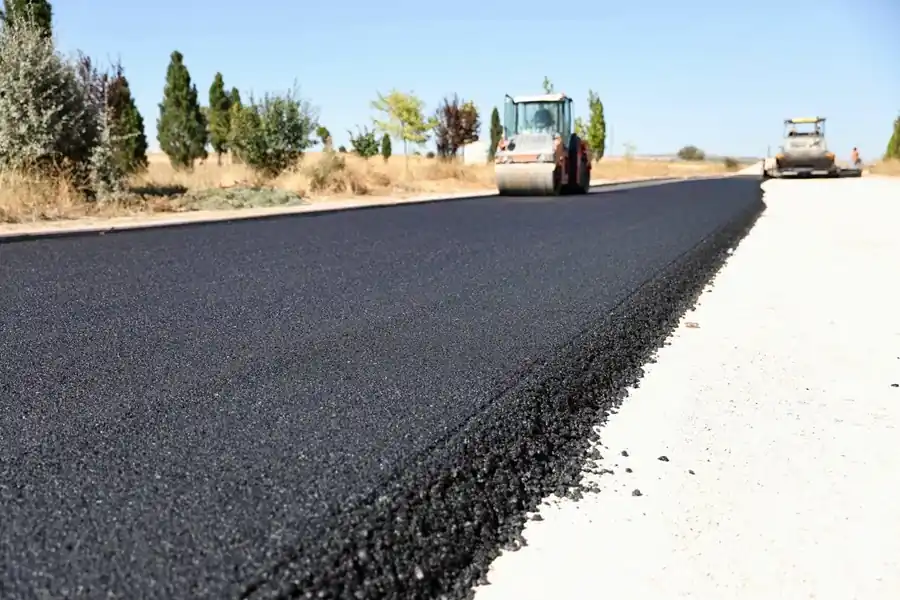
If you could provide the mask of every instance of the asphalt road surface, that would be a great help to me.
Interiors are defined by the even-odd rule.
[[[462,596],[483,574],[500,546],[515,541],[527,511],[549,492],[577,480],[588,434],[598,415],[616,404],[684,309],[763,209],[757,178],[733,178],[661,185],[550,199],[491,198],[275,219],[0,245],[0,598],[422,598]]]

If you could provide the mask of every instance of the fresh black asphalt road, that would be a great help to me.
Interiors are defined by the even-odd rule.
[[[0,244],[0,598],[225,598],[302,594],[325,598],[422,598],[453,588],[443,571],[472,580],[466,561],[486,561],[504,523],[525,506],[505,507],[489,479],[465,481],[467,462],[484,460],[483,473],[503,464],[506,438],[524,419],[509,399],[517,382],[604,316],[634,301],[632,295],[657,276],[678,287],[667,267],[726,226],[736,229],[722,244],[734,243],[760,209],[759,182],[731,177],[556,198],[486,198],[287,218]],[[529,498],[541,488],[528,461],[549,460],[536,450],[504,475]],[[445,488],[426,497],[409,485],[442,468]],[[448,547],[434,555],[437,526],[423,515],[438,510]],[[458,457],[450,440],[482,418],[482,434],[465,434]],[[690,291],[709,278],[698,258]],[[660,303],[682,301],[658,291]]]

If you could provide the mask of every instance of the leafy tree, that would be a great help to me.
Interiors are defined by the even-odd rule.
[[[55,48],[52,37],[45,36],[40,29],[27,22],[13,21],[0,28],[0,168],[19,170],[38,169],[55,164],[62,160],[75,165],[86,165],[99,134],[99,104],[95,105],[89,101],[90,95],[74,64],[62,56]]]
[[[544,91],[546,94],[550,94],[554,92],[554,87],[552,83],[547,76],[545,76],[543,82],[543,87]]]
[[[688,161],[701,161],[705,160],[705,153],[700,149],[693,145],[689,145],[680,149],[677,154],[680,159]]]
[[[346,153],[347,153],[347,148],[344,146],[342,145],[338,147],[338,152],[343,154]]]
[[[316,130],[316,137],[318,137],[322,144],[324,148],[329,148],[331,145],[331,141],[332,137],[330,131],[326,127],[319,125]]]
[[[392,150],[391,139],[389,135],[385,134],[382,136],[381,143],[380,151],[385,163],[389,160],[392,154]]]
[[[178,51],[174,51],[171,55],[166,77],[163,100],[159,105],[160,115],[157,122],[157,137],[162,151],[168,156],[172,166],[178,169],[192,169],[196,159],[206,159],[207,132],[205,120],[201,112],[196,86],[192,84],[189,72],[184,63],[184,56]]]
[[[299,98],[295,89],[283,94],[266,94],[259,102],[251,97],[249,104],[242,107],[232,115],[232,134],[229,142],[233,152],[246,164],[258,173],[268,177],[276,177],[294,165],[315,142],[312,137],[318,125],[317,116],[309,104]]]
[[[423,101],[411,93],[407,94],[393,89],[387,96],[379,93],[377,99],[372,102],[372,107],[377,111],[383,114],[383,118],[374,120],[375,127],[385,134],[401,139],[403,143],[407,170],[409,154],[408,149],[409,144],[424,144],[430,137],[428,132],[434,125],[433,120],[425,118],[423,112],[424,105]]]
[[[491,114],[490,137],[489,160],[493,161],[495,157],[498,145],[503,135],[503,128],[498,108],[494,107]]]
[[[221,166],[223,154],[228,150],[228,138],[230,134],[231,102],[231,96],[226,90],[222,74],[217,72],[209,90],[209,106],[206,116],[209,126],[209,138],[211,146],[217,156],[217,164]]]
[[[604,113],[604,106],[598,95],[591,90],[589,90],[588,98],[589,120],[584,138],[591,149],[592,159],[597,160],[602,159],[605,154],[606,140],[606,125]]]
[[[352,132],[348,131],[350,138],[351,145],[355,152],[362,158],[367,159],[379,153],[379,144],[374,131],[370,131],[367,127],[363,129],[358,129],[358,135],[354,136]]]
[[[894,123],[893,133],[889,141],[885,155],[885,159],[895,159],[900,160],[900,116],[898,116]]]
[[[53,10],[49,0],[4,0],[4,9],[2,13],[4,23],[8,25],[14,23],[31,22],[36,26],[43,36],[48,38],[52,36],[52,24]]]
[[[453,98],[445,97],[437,110],[433,119],[437,154],[443,158],[455,157],[460,148],[479,139],[478,132],[480,128],[480,119],[476,106],[471,102],[461,102],[458,96],[454,94]]]

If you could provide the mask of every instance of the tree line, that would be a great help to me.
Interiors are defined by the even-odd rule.
[[[54,46],[52,31],[53,10],[49,0],[4,0],[0,23],[0,170],[64,170],[90,195],[113,195],[124,191],[127,177],[146,168],[148,145],[143,118],[133,98],[124,67],[117,62],[103,69],[81,52],[76,59],[65,58]],[[243,99],[237,87],[227,87],[222,73],[215,74],[204,105],[181,52],[171,52],[157,120],[157,141],[174,168],[188,170],[214,152],[219,163],[226,154],[262,175],[273,178],[295,164],[308,149],[320,144],[326,152],[333,152],[330,131],[320,123],[316,109],[299,95],[295,85],[290,91]],[[351,150],[340,146],[336,152],[352,152],[366,159],[379,155],[387,159],[392,155],[392,139],[401,142],[408,158],[411,149],[433,140],[438,158],[451,159],[466,145],[479,140],[481,117],[474,103],[455,94],[442,99],[431,115],[426,113],[423,99],[396,89],[376,97],[369,106],[379,115],[368,125],[349,133]],[[575,119],[575,132],[589,144],[596,160],[605,154],[606,128],[603,105],[597,93],[588,91],[588,119]],[[488,159],[492,159],[503,130],[497,107],[490,115]],[[898,117],[885,158],[900,158],[900,117]],[[544,91],[553,92],[553,83],[545,76]]]
[[[143,118],[134,101],[124,67],[118,63],[102,69],[83,53],[73,61],[62,56],[55,47],[52,34],[53,9],[49,0],[4,0],[0,41],[0,167],[8,169],[66,169],[90,192],[115,193],[122,190],[127,177],[146,168],[148,147]],[[294,164],[309,149],[318,144],[331,153],[331,133],[319,121],[316,109],[293,90],[243,99],[237,87],[227,88],[223,74],[216,72],[204,106],[181,51],[170,54],[157,121],[157,141],[174,168],[188,170],[214,152],[220,165],[225,154],[265,176],[276,176]],[[416,95],[395,90],[377,96],[370,105],[378,115],[371,124],[349,133],[351,152],[368,159],[379,154],[387,160],[392,154],[392,140],[400,141],[408,157],[411,149],[433,140],[436,157],[448,159],[458,156],[462,147],[479,140],[481,117],[474,103],[455,94],[442,99],[432,114],[426,115],[424,101]],[[602,103],[592,90],[588,98],[591,116],[587,124],[577,119],[576,130],[594,149],[595,158],[602,157],[605,138]],[[503,131],[496,106],[491,114],[489,159],[493,155]]]

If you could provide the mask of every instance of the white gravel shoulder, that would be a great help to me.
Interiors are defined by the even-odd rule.
[[[487,585],[476,588],[476,600],[580,599],[655,600],[672,598],[772,600],[776,599],[897,600],[900,591],[900,387],[900,322],[900,179],[857,179],[766,182],[768,210],[682,323],[638,387],[600,430],[602,459],[596,464],[615,473],[584,476],[599,487],[578,501],[549,499],[523,533],[528,545],[516,552],[506,552],[493,563]]]

